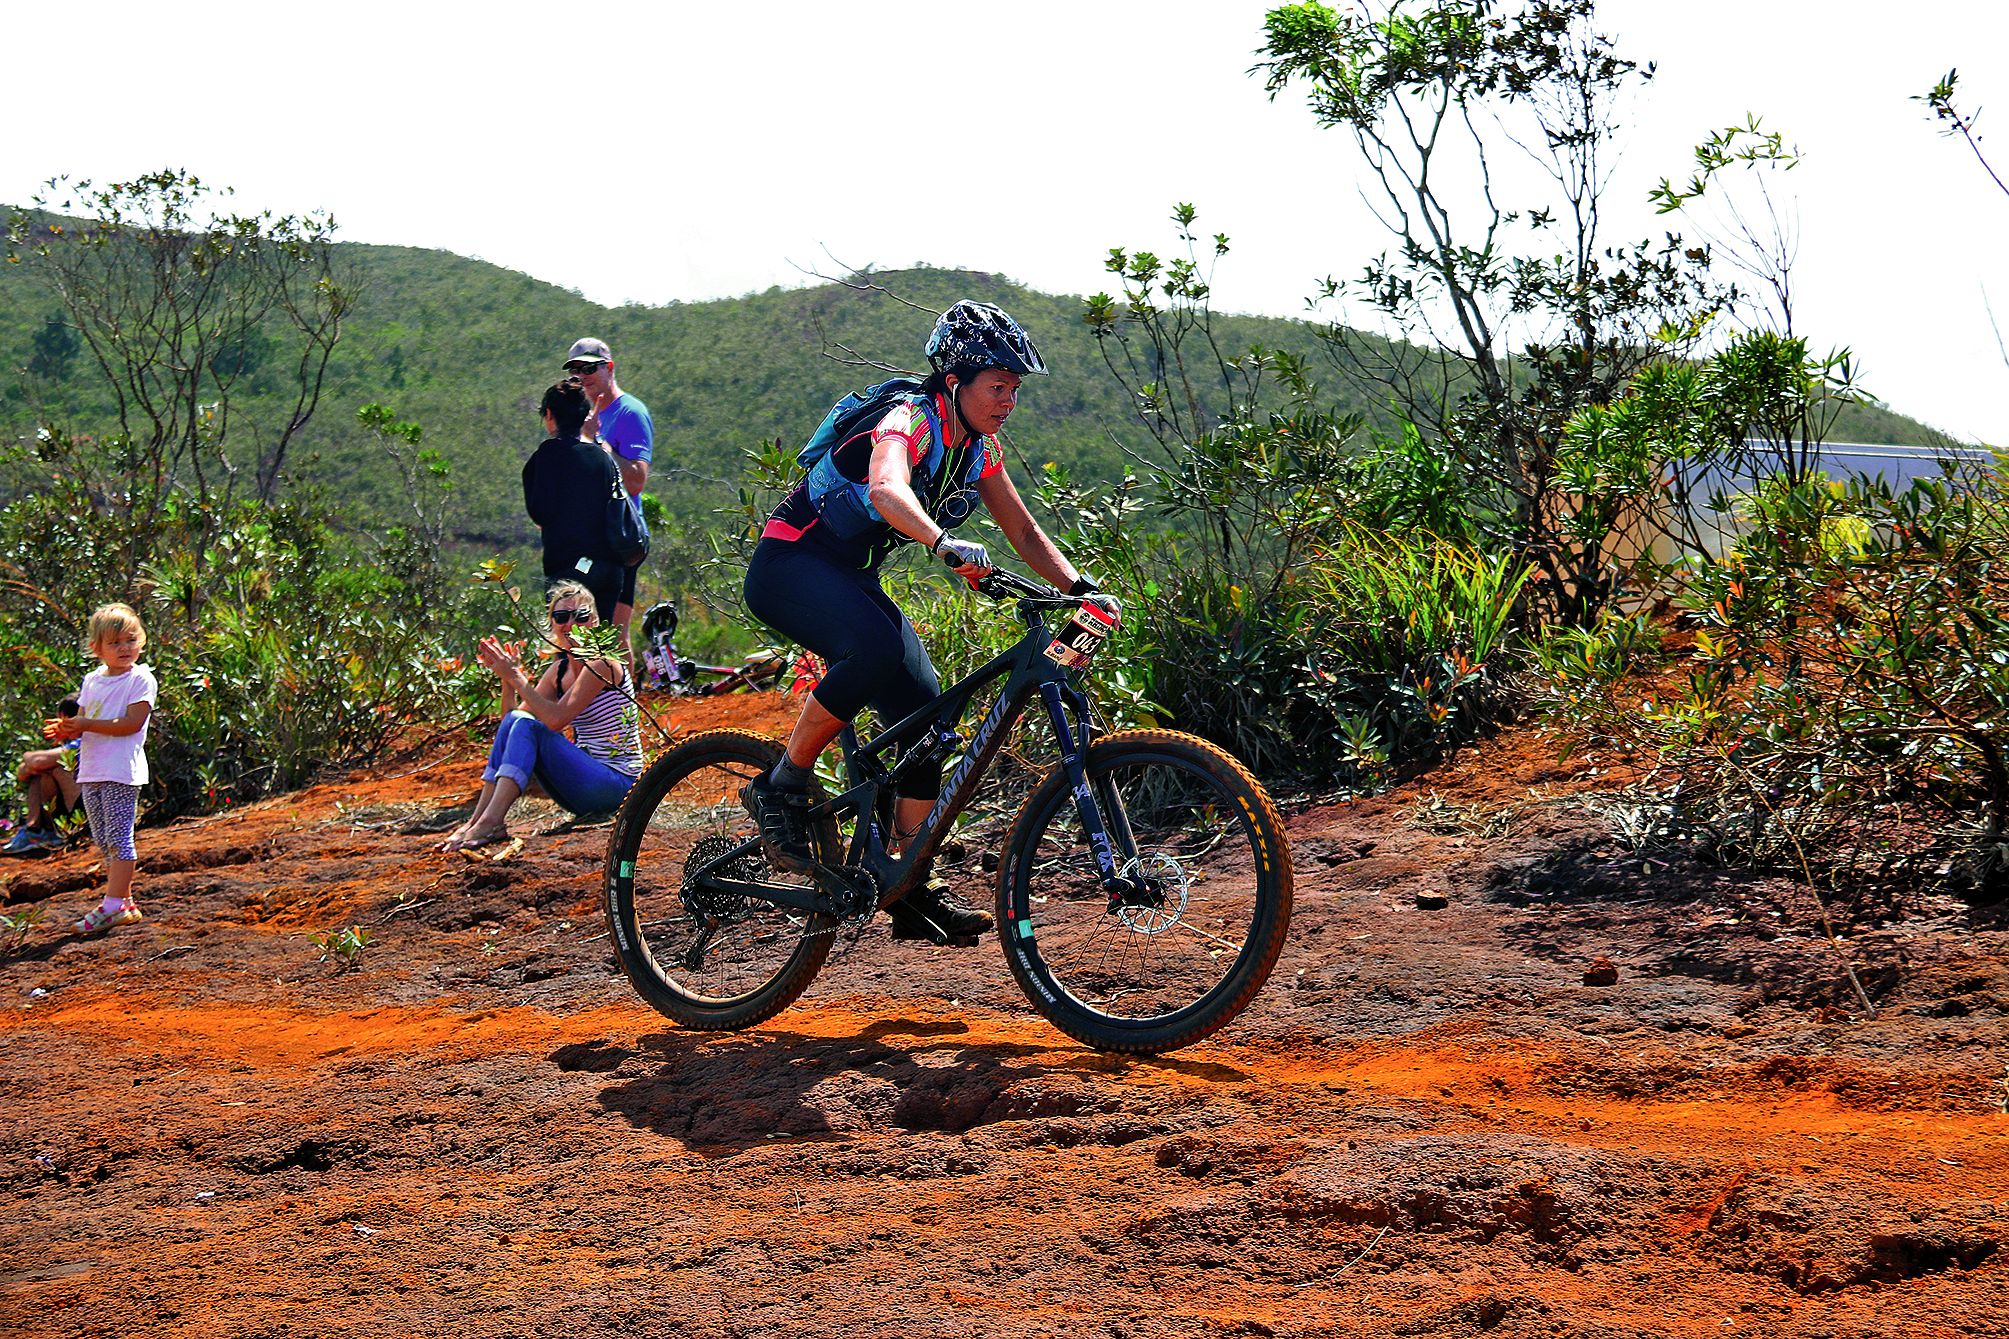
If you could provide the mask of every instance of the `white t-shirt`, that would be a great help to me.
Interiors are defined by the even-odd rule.
[[[81,735],[76,777],[78,783],[108,781],[141,786],[149,781],[149,770],[143,747],[152,715],[135,734],[115,737],[88,731]],[[87,674],[79,694],[80,715],[86,719],[115,720],[123,718],[133,704],[143,701],[151,705],[157,703],[157,683],[151,671],[144,664],[135,664],[131,670],[115,676],[102,667]]]

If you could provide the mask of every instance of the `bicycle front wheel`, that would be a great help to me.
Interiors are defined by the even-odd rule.
[[[786,1007],[806,988],[830,953],[836,921],[773,903],[719,885],[721,880],[762,881],[812,888],[809,878],[770,869],[757,844],[755,824],[741,806],[740,790],[752,776],[773,766],[781,752],[774,742],[733,730],[698,733],[656,761],[637,781],[616,819],[605,863],[605,902],[613,942],[623,970],[646,1003],[686,1027],[711,1030],[744,1028],[762,1022]],[[818,833],[819,846],[834,835]]]
[[[1198,737],[1163,730],[1137,730],[1110,735],[1089,748],[1085,765],[1095,803],[1109,836],[1118,869],[1135,889],[1113,901],[1104,886],[1067,774],[1057,767],[1031,796],[1013,826],[1000,872],[998,918],[1011,970],[1035,1008],[1065,1033],[1096,1048],[1131,1053],[1160,1053],[1203,1039],[1239,1014],[1267,980],[1283,944],[1292,904],[1292,866],[1281,817],[1261,785],[1229,755]]]

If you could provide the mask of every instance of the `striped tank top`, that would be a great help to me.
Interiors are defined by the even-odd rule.
[[[573,740],[583,752],[626,776],[637,777],[643,769],[640,740],[638,707],[625,690],[629,676],[626,667],[621,666],[616,686],[603,688],[572,721]],[[576,663],[568,653],[561,664],[558,685],[562,694],[567,676]]]

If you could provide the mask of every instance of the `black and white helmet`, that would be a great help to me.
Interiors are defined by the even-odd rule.
[[[641,625],[644,642],[650,646],[668,642],[678,626],[679,614],[675,604],[665,601],[651,606],[644,614]]]
[[[998,306],[966,299],[957,302],[940,316],[924,350],[930,362],[938,370],[997,367],[1021,375],[1042,374],[1048,371],[1039,353],[1025,330]]]

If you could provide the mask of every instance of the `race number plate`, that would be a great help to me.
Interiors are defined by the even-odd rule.
[[[1064,668],[1079,669],[1086,666],[1116,625],[1115,620],[1101,608],[1085,601],[1061,630],[1045,651],[1047,657]]]

